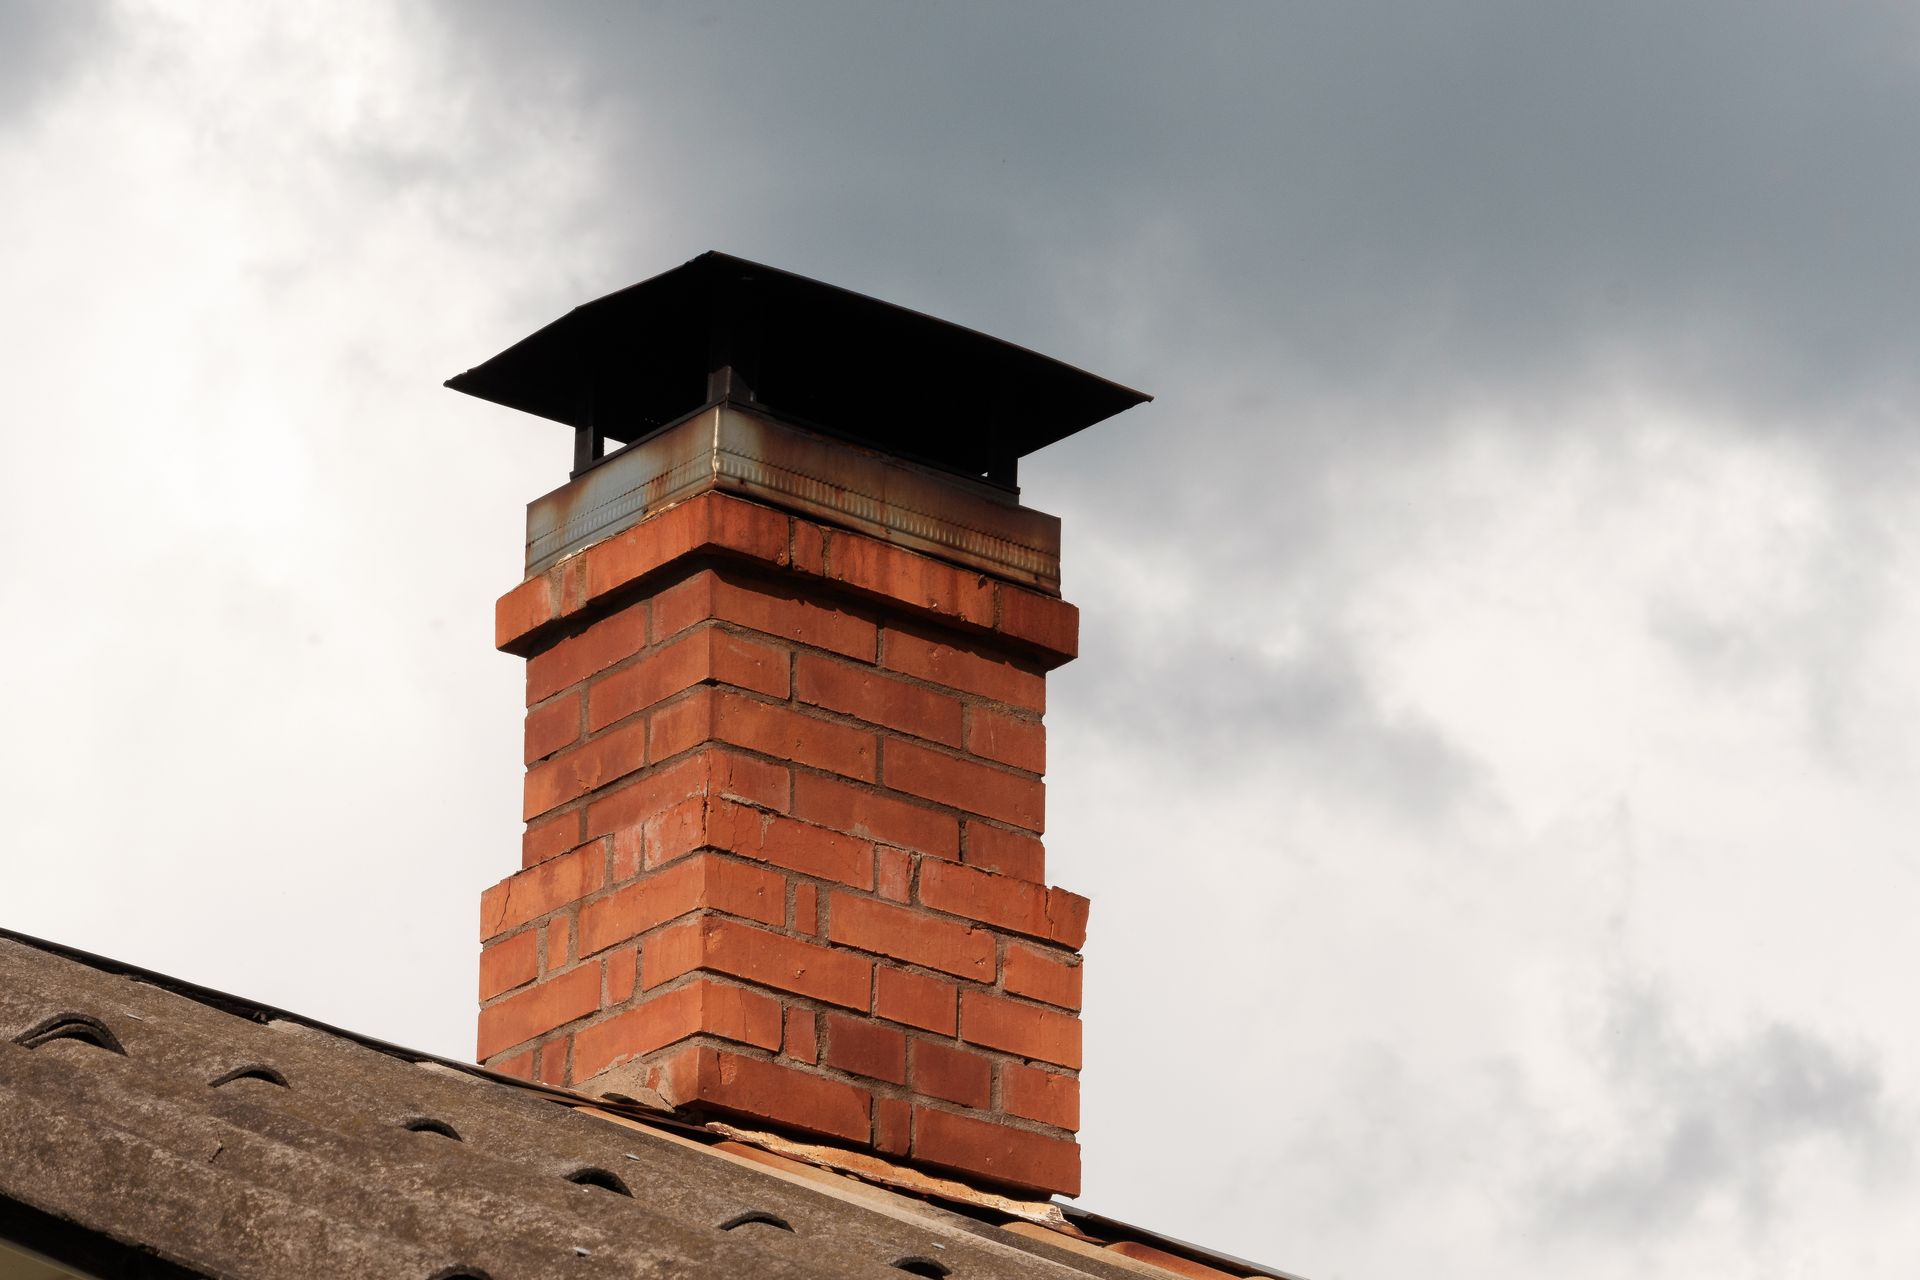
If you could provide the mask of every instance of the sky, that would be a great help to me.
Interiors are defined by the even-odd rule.
[[[1083,1206],[1318,1279],[1910,1276],[1919,1260],[1920,794],[1920,12],[1908,3],[1700,0],[1209,3],[444,4],[0,0],[0,613],[8,730],[0,739],[0,922],[441,1054],[471,1054],[478,893],[517,867],[522,663],[491,650],[493,600],[520,580],[523,504],[566,479],[568,433],[439,385],[580,302],[718,248],[959,321],[1154,393],[1157,400],[1026,460],[1023,500],[1063,517],[1065,594],[1082,608],[1083,657],[1050,678],[1049,872],[1095,902],[1087,965]]]

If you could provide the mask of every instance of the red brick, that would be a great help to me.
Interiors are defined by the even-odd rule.
[[[694,910],[710,909],[774,925],[785,923],[785,878],[765,869],[709,854],[681,860],[605,897],[586,904],[581,911],[581,954],[592,954]]]
[[[708,750],[662,765],[627,782],[587,806],[587,835],[591,838],[659,817],[681,801],[711,796],[725,796],[781,810],[788,808],[788,774],[784,768],[722,750]]]
[[[1039,1191],[1076,1195],[1079,1190],[1079,1149],[1076,1143],[928,1107],[914,1107],[912,1153],[915,1159],[1000,1183]]]
[[[819,933],[819,898],[818,887],[810,882],[801,881],[795,885],[791,926],[796,932],[811,936]]]
[[[824,528],[808,520],[797,518],[792,520],[791,533],[792,540],[790,554],[792,566],[798,571],[818,576],[825,573],[825,550],[827,534]]]
[[[783,1052],[786,1056],[807,1064],[815,1064],[818,1060],[817,1027],[818,1015],[811,1008],[791,1007],[786,1010],[786,1022]]]
[[[899,1030],[865,1019],[830,1013],[825,1018],[826,1043],[821,1057],[827,1065],[850,1073],[904,1085],[907,1078],[906,1036]]]
[[[483,1002],[501,993],[535,980],[539,974],[538,937],[536,930],[529,929],[494,943],[483,950],[479,968],[479,997]]]
[[[498,599],[496,606],[496,649],[522,653],[521,644],[531,634],[551,622],[558,614],[553,581],[549,575],[542,575],[525,581]]]
[[[698,980],[655,996],[611,1018],[582,1029],[574,1035],[574,1078],[583,1081],[611,1068],[694,1035],[703,1034],[768,1049],[779,1048],[783,1015],[778,1001],[763,993],[709,980]]]
[[[673,802],[658,812],[637,821],[636,825],[620,827],[613,834],[617,846],[624,841],[638,839],[643,847],[643,868],[656,869],[685,855],[710,844],[711,811],[719,802],[703,793]]]
[[[987,931],[937,917],[915,909],[835,891],[831,897],[829,911],[829,937],[833,942],[984,982],[992,981],[995,961],[993,936]]]
[[[544,704],[528,712],[524,727],[524,760],[529,764],[550,755],[575,742],[580,735],[581,699],[577,692]]]
[[[1079,950],[1085,946],[1090,906],[1089,899],[1057,887],[1048,890],[1048,912],[1051,939],[1073,950]]]
[[[615,951],[608,955],[605,961],[605,1007],[612,1008],[625,1004],[633,995],[637,985],[638,973],[638,947],[630,947]]]
[[[960,864],[932,860],[923,868],[918,889],[921,904],[936,910],[991,924],[1001,928],[1044,938],[1049,936],[1046,888],[1028,881],[994,874]]]
[[[789,656],[785,651],[706,625],[683,635],[630,665],[600,678],[589,688],[588,730],[595,731],[704,681],[716,681],[783,697],[789,692]]]
[[[764,812],[718,796],[701,796],[680,802],[646,822],[649,849],[648,865],[654,868],[699,848],[714,848],[758,859],[763,840],[762,832],[767,816]]]
[[[1079,1083],[1076,1078],[1046,1071],[1009,1061],[1000,1064],[1002,1107],[1008,1113],[1070,1131],[1076,1131],[1079,1126]]]
[[[705,541],[704,510],[693,502],[684,502],[650,515],[637,524],[593,546],[574,559],[584,570],[587,599],[591,600],[650,573],[701,548]]]
[[[1063,600],[1007,584],[999,584],[999,613],[996,628],[1007,636],[1024,641],[1047,652],[1049,665],[1060,665],[1078,655],[1079,613],[1077,608]]]
[[[765,829],[770,819],[779,816],[718,796],[704,798],[705,826],[702,841],[708,846],[760,859],[766,842]],[[792,821],[782,817],[780,822]]]
[[[703,1046],[679,1049],[649,1075],[649,1082],[677,1107],[704,1107],[797,1127],[812,1132],[864,1144],[871,1135],[871,1094],[856,1086],[806,1071]]]
[[[658,643],[699,622],[711,620],[715,617],[712,601],[716,575],[710,570],[701,570],[662,590],[651,598],[649,605],[652,616],[650,636],[653,642]]]
[[[715,690],[709,687],[699,687],[685,692],[684,696],[655,708],[647,717],[650,758],[656,761],[665,760],[713,740]]]
[[[666,509],[588,549],[577,558],[585,564],[589,599],[596,599],[691,554],[724,550],[744,555],[778,566],[787,562],[788,518],[777,511],[722,494],[706,493]]]
[[[875,780],[876,735],[776,705],[721,692],[715,699],[712,734],[722,741],[783,760],[806,765],[865,781]]]
[[[761,761],[734,751],[716,750],[711,755],[709,794],[782,812],[791,808],[791,772],[784,763]]]
[[[1008,659],[915,630],[887,627],[882,665],[888,669],[994,700],[1037,711],[1045,710],[1045,677]]]
[[[714,585],[713,606],[716,616],[747,628],[869,663],[876,660],[878,628],[872,621],[832,604],[824,604],[788,586],[718,577]]]
[[[880,897],[903,904],[911,899],[913,857],[904,850],[882,847],[875,851],[876,876],[875,887]]]
[[[710,677],[709,642],[714,630],[706,627],[652,651],[631,664],[598,678],[588,689],[588,730],[599,730]]]
[[[990,1106],[992,1089],[992,1064],[987,1058],[958,1047],[915,1036],[911,1048],[911,1087],[916,1094],[935,1097],[969,1107],[985,1109]]]
[[[483,892],[481,907],[481,941],[485,941],[578,900],[601,886],[606,853],[595,843],[516,873]]]
[[[699,918],[700,945],[696,967],[865,1012],[871,1007],[871,962],[848,952],[746,926],[726,917]]]
[[[742,498],[711,492],[693,500],[687,505],[704,504],[709,508],[707,538],[710,545],[779,565],[787,564],[791,519],[785,513]]]
[[[911,1103],[905,1098],[881,1096],[873,1100],[873,1141],[876,1149],[885,1155],[905,1156],[911,1148]]]
[[[982,707],[974,707],[969,715],[965,747],[971,753],[1036,774],[1045,773],[1045,731],[1040,721],[1021,718]]]
[[[645,607],[636,605],[618,611],[590,625],[578,634],[562,639],[528,661],[526,698],[529,705],[541,702],[556,693],[635,654],[646,646],[647,614]]]
[[[721,684],[747,689],[783,699],[790,695],[792,656],[785,648],[763,643],[743,635],[715,629],[711,634],[710,678]]]
[[[705,830],[701,835],[701,843],[758,859],[761,844],[766,844],[766,819],[773,817],[766,810],[728,800],[725,796],[702,796]]]
[[[711,742],[716,739],[715,720],[718,693],[713,687],[697,687],[652,710],[647,719],[650,758],[659,762]]]
[[[875,864],[874,849],[868,842],[819,826],[772,814],[766,821],[759,850],[754,854],[775,865],[807,875],[869,890],[874,886]]]
[[[662,592],[653,602],[656,641],[703,620],[718,620],[867,662],[874,661],[878,632],[873,622],[814,600],[783,585],[738,579],[705,570]]]
[[[957,1034],[957,987],[944,980],[883,965],[877,968],[874,1013],[882,1018],[950,1036]]]
[[[646,938],[641,947],[640,984],[643,989],[650,990],[699,967],[704,953],[705,932],[703,919],[696,917],[666,927]]]
[[[557,579],[558,609],[560,617],[577,619],[589,603],[585,556],[572,556],[563,560],[548,571],[549,580]]]
[[[959,849],[957,819],[917,803],[856,787],[836,779],[804,773],[793,778],[793,811],[798,817],[859,836],[945,858],[955,858]]]
[[[644,827],[625,827],[601,838],[610,844],[611,850],[609,882],[616,885],[629,881],[639,874],[645,866],[645,850]]]
[[[522,855],[524,867],[530,867],[573,849],[581,843],[580,831],[582,815],[577,811],[543,818],[531,824],[523,835]]]
[[[961,862],[1001,874],[1038,883],[1045,881],[1045,856],[1042,842],[1029,834],[1011,831],[985,822],[969,820],[965,825],[966,846],[961,856]]]
[[[570,1037],[563,1036],[554,1040],[543,1043],[536,1049],[535,1066],[535,1077],[539,1082],[557,1087],[564,1087],[571,1083],[569,1068]]]
[[[797,699],[875,724],[956,747],[961,746],[964,706],[955,698],[863,666],[812,653],[801,653],[795,658],[794,693]]]
[[[551,974],[568,966],[570,958],[570,944],[572,932],[572,907],[554,915],[541,930],[543,958],[542,973]]]
[[[566,972],[480,1010],[477,1057],[483,1061],[504,1050],[530,1040],[597,1009],[601,992],[601,978],[597,966],[586,966]]]
[[[1009,941],[1004,959],[1001,984],[1007,992],[1039,1000],[1065,1009],[1080,1010],[1082,1000],[1082,967],[1068,956]]]
[[[525,778],[523,816],[529,819],[641,769],[646,763],[644,726],[637,724],[616,729],[590,740],[528,770]]]
[[[885,762],[884,785],[1038,833],[1044,826],[1044,785],[1038,779],[924,748],[905,740],[889,741]]]
[[[981,626],[992,626],[995,612],[992,583],[981,573],[964,571],[949,564],[866,536],[835,531],[830,537],[825,557],[828,576],[849,586],[917,608],[944,614]]]
[[[961,992],[960,1017],[960,1038],[966,1042],[1075,1069],[1081,1066],[1081,1025],[1076,1016],[972,990]]]
[[[528,1081],[533,1080],[534,1054],[533,1050],[526,1050],[491,1064],[490,1069],[501,1074]]]

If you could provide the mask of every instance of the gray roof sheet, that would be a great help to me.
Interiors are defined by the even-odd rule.
[[[150,1274],[279,1277],[300,1274],[382,1277],[711,1276],[900,1278],[944,1269],[957,1280],[1087,1275],[1119,1279],[1168,1272],[1074,1241],[1004,1229],[1005,1214],[940,1204],[826,1175],[804,1178],[730,1155],[699,1130],[661,1118],[615,1123],[551,1092],[360,1037],[19,937],[0,933],[0,1195],[16,1220],[68,1229],[102,1273],[115,1258],[147,1259]],[[1195,1274],[1247,1274],[1252,1268],[1194,1250],[1208,1259]]]

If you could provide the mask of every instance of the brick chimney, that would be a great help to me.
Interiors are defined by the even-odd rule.
[[[498,602],[497,645],[527,659],[523,867],[482,895],[478,1057],[493,1068],[601,1095],[654,1090],[684,1111],[746,1118],[1026,1192],[1077,1193],[1080,969],[1088,901],[1046,882],[1043,847],[1045,674],[1076,655],[1077,611],[1058,597],[1058,520],[1018,504],[1017,459],[1146,397],[984,335],[752,263],[713,253],[580,308],[447,385],[575,428],[573,480],[529,506],[526,579]]]

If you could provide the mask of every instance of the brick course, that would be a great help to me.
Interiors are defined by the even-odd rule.
[[[915,1106],[913,1116],[912,1155],[928,1163],[1034,1190],[1077,1194],[1079,1189],[1079,1147],[1069,1138],[1049,1135],[931,1107]]]

